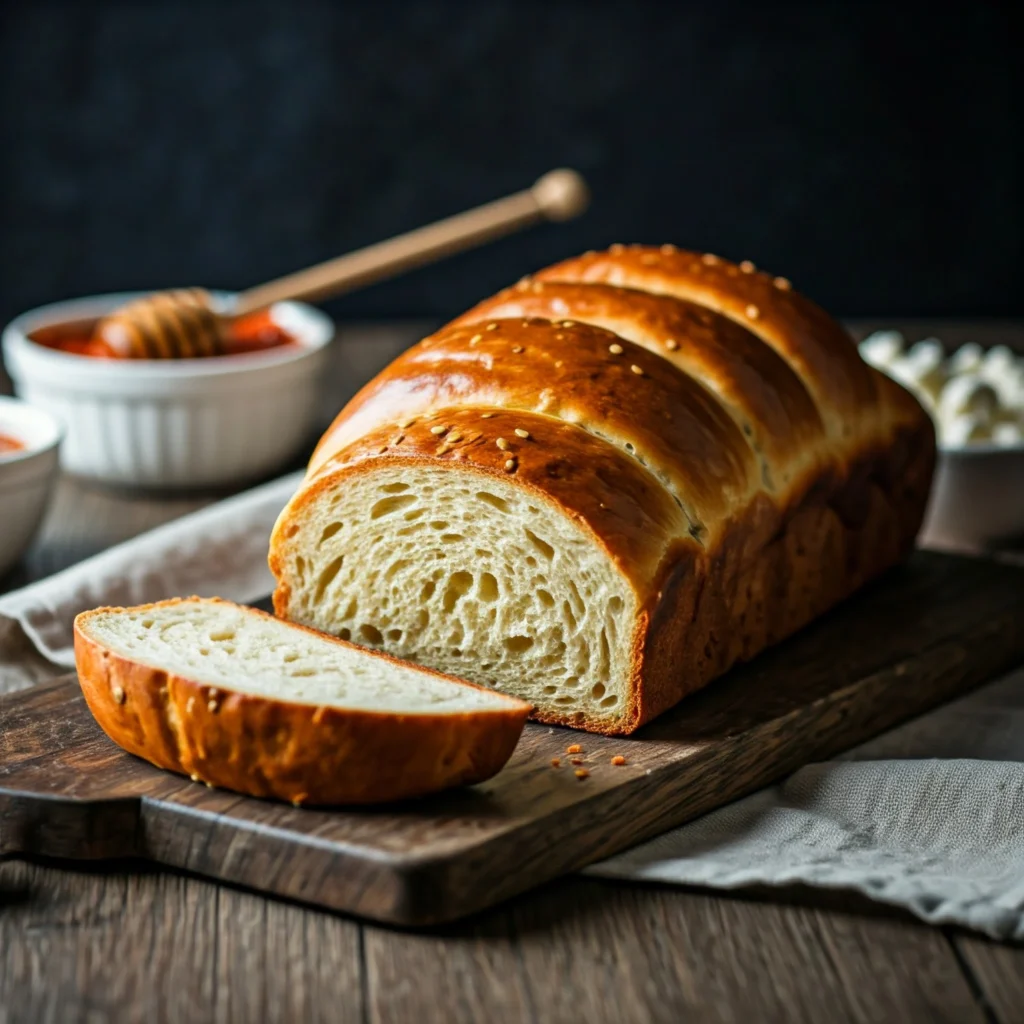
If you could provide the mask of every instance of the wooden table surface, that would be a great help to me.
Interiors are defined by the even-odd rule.
[[[948,928],[934,928],[848,894],[795,889],[717,893],[570,877],[460,924],[431,932],[405,933],[140,864],[70,865],[0,860],[0,1022],[207,1021],[551,1022],[742,1021],[885,1021],[1024,1022],[1024,949],[1001,945]],[[0,582],[0,592],[39,578],[224,495],[140,496],[104,490],[62,479],[39,539],[23,564]],[[415,326],[343,331],[324,411],[337,407],[357,385],[416,335]],[[1007,337],[1003,327],[918,324],[911,334],[986,340]],[[1015,324],[1010,333],[1020,343],[1024,328]]]

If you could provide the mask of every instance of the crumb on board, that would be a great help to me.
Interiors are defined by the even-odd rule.
[[[590,775],[589,771],[585,768],[577,768],[574,773],[577,778],[581,780],[585,779]]]
[[[582,748],[580,744],[573,744],[568,746],[566,752],[569,754],[577,754],[582,753]]]
[[[574,766],[579,766],[584,763],[582,759],[578,757],[574,757],[570,759],[570,764]]]
[[[561,759],[559,757],[551,758],[551,767],[560,767],[561,763]]]
[[[621,766],[626,764],[626,758],[621,755],[614,755],[611,759],[611,764],[615,766]]]

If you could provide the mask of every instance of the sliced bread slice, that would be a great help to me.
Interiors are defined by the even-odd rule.
[[[415,797],[456,785],[478,783],[499,771],[513,752],[531,707],[527,703],[270,616],[262,612],[217,599],[188,598],[129,608],[102,608],[80,614],[75,621],[75,655],[81,687],[91,712],[109,737],[126,750],[162,768],[190,775],[194,780],[256,796],[281,798],[297,804],[361,804]]]

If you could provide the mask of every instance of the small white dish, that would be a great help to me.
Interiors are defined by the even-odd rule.
[[[0,455],[0,577],[9,570],[28,547],[42,522],[57,473],[59,449],[64,430],[57,419],[45,411],[13,398],[0,396],[0,433],[19,442],[23,447],[13,452]]]
[[[272,307],[272,318],[299,343],[252,353],[201,359],[167,360],[108,360],[67,353],[31,341],[29,334],[55,324],[97,320],[139,294],[122,293],[65,301],[38,308],[16,318],[3,331],[3,354],[18,395],[57,417],[68,429],[60,460],[66,472],[112,484],[161,488],[220,487],[255,479],[285,464],[311,436],[315,425],[319,384],[329,343],[336,333],[332,319],[305,303],[282,302]],[[217,298],[229,306],[233,297],[221,294]]]
[[[924,546],[954,550],[972,550],[1012,545],[1024,539],[1024,446],[1003,447],[992,443],[975,443],[968,446],[940,448],[921,539]]]

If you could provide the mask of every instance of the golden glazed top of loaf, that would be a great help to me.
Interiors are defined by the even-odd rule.
[[[821,308],[792,289],[789,280],[760,271],[749,260],[736,264],[716,256],[678,249],[674,247],[613,246],[605,252],[588,253],[544,269],[536,275],[541,280],[615,284],[689,300],[741,324],[775,350],[796,370],[814,397],[829,435],[840,438],[862,437],[871,433],[879,413],[878,374],[861,359],[847,332]]]
[[[794,477],[820,472],[828,458],[824,448],[824,429],[815,401],[796,373],[780,355],[740,324],[695,303],[633,289],[607,285],[526,279],[482,302],[453,323],[469,324],[495,317],[543,317],[553,320],[573,319],[603,327],[659,355],[715,393],[750,440],[763,465],[764,483],[769,491],[795,483]]]
[[[846,331],[814,303],[795,292],[788,280],[713,256],[673,247],[616,246],[556,264],[487,300],[403,354],[356,395],[324,435],[310,462],[308,478],[371,454],[359,440],[373,433],[378,454],[394,453],[404,428],[432,410],[503,409],[562,419],[613,445],[659,480],[685,515],[691,536],[710,547],[760,494],[781,510],[797,505],[812,486],[843,478],[860,459],[887,446],[900,428],[920,423],[926,414],[908,393],[864,362]],[[449,415],[432,424],[437,458],[449,451],[443,431]]]
[[[432,409],[451,409],[468,406],[521,410],[558,417],[606,440],[645,465],[675,497],[692,525],[700,533],[728,517],[730,510],[744,503],[761,485],[755,456],[738,426],[711,392],[666,360],[606,330],[579,323],[517,318],[450,327],[414,346],[359,393],[323,441],[313,461],[348,445],[374,427],[418,416]],[[441,443],[446,420],[439,419],[435,425]]]

